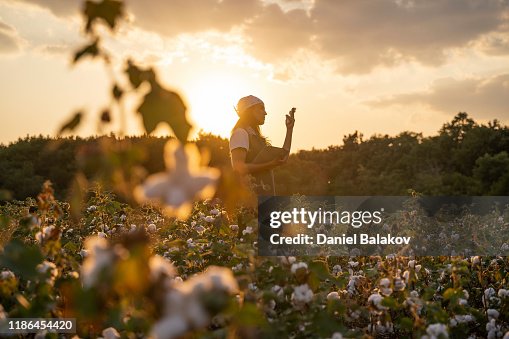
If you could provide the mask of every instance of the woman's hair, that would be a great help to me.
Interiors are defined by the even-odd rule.
[[[254,120],[252,112],[259,104],[258,105],[254,105],[248,108],[243,112],[240,115],[239,119],[233,128],[232,131],[236,129],[237,128],[243,128],[250,127],[254,130],[257,135],[261,137],[262,135],[261,131],[260,130],[260,125],[256,124]]]
[[[267,138],[262,135],[261,133],[260,126],[254,122],[253,116],[251,112],[255,109],[257,105],[253,105],[245,110],[240,116],[238,120],[232,130],[232,133],[236,128],[241,128],[245,129],[248,127],[250,127],[255,131],[256,135],[265,140],[266,144],[270,145],[270,143]]]

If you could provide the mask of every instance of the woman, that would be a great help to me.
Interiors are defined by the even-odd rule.
[[[239,119],[232,130],[229,146],[230,150],[233,169],[243,175],[251,174],[255,180],[254,184],[256,192],[261,195],[275,194],[275,184],[272,169],[283,164],[287,161],[290,150],[294,123],[296,119],[291,115],[286,115],[286,126],[287,130],[283,148],[287,152],[283,158],[275,158],[269,161],[259,163],[253,161],[260,152],[271,144],[261,134],[260,129],[260,125],[264,125],[266,113],[263,101],[254,96],[250,95],[239,99],[236,109]]]

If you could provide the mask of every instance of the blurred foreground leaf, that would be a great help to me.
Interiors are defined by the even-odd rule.
[[[152,68],[144,70],[138,67],[130,60],[127,61],[127,67],[125,71],[128,76],[130,82],[134,89],[137,89],[143,82],[147,81],[151,83],[155,82],[155,73]]]
[[[86,31],[91,33],[93,25],[97,20],[102,21],[108,25],[112,30],[115,28],[117,20],[123,15],[124,5],[122,1],[114,0],[104,0],[100,2],[92,1],[89,0],[85,2],[84,12],[87,21],[86,24]]]
[[[153,84],[152,89],[144,98],[143,103],[139,106],[138,111],[143,116],[143,124],[148,135],[153,132],[159,123],[164,122],[169,124],[178,140],[184,143],[187,141],[188,134],[191,128],[191,124],[187,120],[185,113],[186,113],[186,107],[181,98],[176,92],[169,91]]]
[[[74,116],[61,127],[58,133],[60,135],[67,131],[72,131],[80,124],[82,117],[83,113],[81,112],[77,112]]]
[[[123,90],[116,84],[115,84],[112,89],[112,94],[116,101],[120,100],[123,94]]]
[[[40,251],[37,247],[25,244],[19,240],[15,239],[10,242],[4,247],[4,251],[0,256],[0,267],[4,267],[7,268],[26,279],[32,279],[37,275],[36,266],[43,261],[43,257]]]
[[[74,177],[70,187],[69,192],[68,200],[70,204],[70,210],[72,218],[77,222],[81,216],[81,212],[83,208],[87,190],[89,185],[87,179],[83,173],[76,173],[75,177]]]
[[[245,326],[254,326],[263,327],[267,325],[265,319],[256,306],[247,302],[240,310],[236,310],[234,314],[234,318],[233,320],[236,325]]]
[[[94,57],[99,54],[98,39],[97,39],[92,43],[90,44],[85,46],[76,52],[74,56],[73,63],[77,63],[80,59],[88,55],[92,56],[90,57]]]

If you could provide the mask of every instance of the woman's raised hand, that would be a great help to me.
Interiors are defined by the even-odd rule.
[[[290,110],[289,114],[286,115],[286,119],[285,122],[287,129],[293,129],[295,121],[294,114],[296,109],[294,108],[291,109],[293,110]]]

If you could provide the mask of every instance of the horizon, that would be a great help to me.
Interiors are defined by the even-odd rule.
[[[51,140],[80,138],[83,139],[97,139],[103,137],[114,137],[118,140],[132,138],[143,138],[147,137],[152,138],[175,138],[174,135],[137,134],[121,136],[117,135],[112,131],[108,134],[98,135],[100,134],[83,136],[77,134],[55,135],[45,134],[19,136],[17,140],[6,142],[0,142],[0,146],[7,147],[18,142],[33,138],[45,138]],[[421,138],[430,138],[439,135],[440,129],[435,132],[435,134],[425,135],[421,132],[407,130],[392,134],[375,133],[368,136],[361,131],[357,130],[351,132],[343,135],[341,142],[337,144],[331,144],[324,147],[317,147],[313,146],[307,149],[292,150],[289,154],[295,154],[301,151],[317,151],[326,150],[332,147],[341,147],[344,145],[343,138],[356,133],[360,134],[361,142],[369,141],[373,138],[378,138],[382,137],[394,138],[405,133],[412,133],[423,136]],[[196,142],[202,133],[206,135],[211,135],[228,141],[228,138],[212,132],[205,131],[201,129],[188,142]],[[476,124],[484,126],[488,126],[488,123],[498,122],[502,128],[509,128],[509,125],[501,122],[497,119],[490,120],[486,123],[476,121],[473,119]],[[442,122],[441,128],[453,120],[452,120]],[[460,112],[456,114],[466,113],[469,120],[473,118],[466,112]]]

